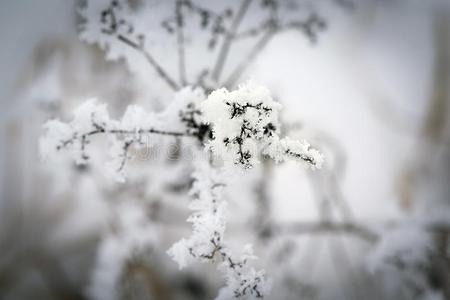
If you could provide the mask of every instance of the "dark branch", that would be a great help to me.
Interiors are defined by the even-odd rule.
[[[141,138],[143,134],[153,134],[177,137],[190,137],[199,138],[196,133],[186,132],[178,132],[161,130],[153,128],[133,130],[117,129],[106,129],[106,125],[101,125],[97,123],[92,119],[92,125],[95,129],[89,132],[82,134],[75,132],[70,139],[63,140],[55,147],[58,151],[70,145],[75,144],[75,141],[79,140],[80,144],[81,160],[79,163],[83,165],[89,160],[89,156],[86,152],[86,148],[90,141],[88,137],[100,134],[112,134],[118,136],[125,136],[122,147],[122,152],[120,155],[121,160],[118,168],[117,169],[118,172],[122,171],[128,158],[128,150],[133,143],[137,142],[142,144]]]
[[[313,165],[313,166],[317,165],[317,163],[312,156],[309,156],[302,153],[297,153],[291,150],[292,149],[287,149],[285,152],[286,154],[302,160],[309,164]]]

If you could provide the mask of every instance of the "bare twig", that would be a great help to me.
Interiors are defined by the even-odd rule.
[[[58,151],[70,145],[72,145],[78,140],[80,141],[81,159],[85,162],[89,160],[89,156],[86,152],[86,147],[90,142],[88,137],[100,134],[128,135],[134,136],[138,135],[147,134],[151,134],[164,135],[176,137],[180,137],[184,136],[189,137],[197,137],[197,133],[185,132],[178,132],[161,130],[153,128],[135,130],[115,129],[111,129],[109,130],[102,126],[94,122],[93,123],[94,128],[93,130],[83,134],[80,134],[76,132],[70,138],[65,140],[61,140],[59,144],[56,148]],[[131,139],[124,142],[122,158],[120,165],[117,171],[121,171],[124,167],[128,156],[128,150],[131,145],[137,140]]]
[[[177,35],[178,58],[178,62],[180,81],[182,86],[185,86],[187,82],[186,79],[186,75],[185,52],[185,42],[183,29],[184,25],[184,19],[182,5],[182,0],[177,0],[175,6],[176,23]]]
[[[224,86],[229,87],[235,84],[240,77],[243,73],[251,64],[262,51],[277,31],[273,28],[269,28],[265,33],[258,41],[251,50],[248,55],[244,57],[244,58],[231,73],[227,80],[225,82]]]
[[[351,222],[294,222],[290,223],[281,223],[273,225],[274,230],[279,233],[294,234],[312,234],[331,233],[350,234],[372,243],[378,241],[378,235],[374,232],[368,228],[362,225]]]
[[[178,90],[179,88],[178,84],[174,81],[162,67],[153,57],[149,52],[144,49],[142,44],[139,44],[122,35],[118,34],[120,35],[117,35],[118,40],[124,43],[133,48],[143,55],[145,58],[149,63],[155,70],[160,77],[170,86],[172,90]]]
[[[227,31],[225,35],[224,41],[221,48],[214,68],[212,73],[212,77],[215,81],[219,81],[225,63],[235,34],[242,20],[245,15],[252,0],[243,0],[234,20],[230,27],[230,30]]]
[[[124,35],[119,32],[119,28],[124,27],[128,34],[132,34],[134,31],[132,24],[122,19],[118,21],[115,10],[119,9],[117,4],[113,1],[111,5],[106,9],[102,13],[101,18],[101,22],[106,25],[106,28],[102,28],[102,33],[117,37],[119,41],[133,48],[143,55],[148,62],[155,70],[160,77],[174,90],[178,90],[180,88],[177,84],[168,74],[164,69],[153,57],[148,51],[144,49],[144,35],[138,34],[136,38],[137,41],[133,41],[130,37]]]

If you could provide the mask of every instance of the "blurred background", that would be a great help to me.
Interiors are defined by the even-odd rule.
[[[450,76],[450,3],[446,1],[355,0],[301,1],[252,1],[221,68],[207,69],[220,53],[242,1],[194,1],[185,7],[184,34],[185,72],[175,76],[178,86],[197,84],[208,91],[223,86],[231,89],[249,78],[268,87],[284,109],[281,117],[286,135],[307,139],[325,154],[325,167],[315,173],[289,163],[278,165],[266,162],[230,188],[230,223],[226,235],[231,244],[253,242],[259,264],[274,281],[269,299],[450,299]],[[172,100],[173,89],[140,53],[101,31],[101,12],[112,4],[108,1],[20,1],[0,1],[0,218],[0,299],[213,299],[224,282],[213,266],[199,264],[181,271],[165,252],[180,237],[189,235],[188,211],[189,164],[160,158],[133,161],[126,183],[118,183],[104,176],[99,161],[80,168],[67,158],[55,163],[40,161],[38,146],[44,121],[54,118],[70,120],[73,109],[92,96],[107,104],[111,115],[120,117],[128,104],[139,104],[149,110],[160,111]],[[171,74],[177,74],[179,48],[177,43],[175,1],[128,0],[131,25],[144,36],[154,58]],[[106,156],[107,150],[97,145],[94,150]]]

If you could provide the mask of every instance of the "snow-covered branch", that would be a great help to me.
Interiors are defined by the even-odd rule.
[[[278,112],[281,106],[274,101],[266,88],[250,82],[230,92],[223,88],[212,93],[206,101],[202,89],[186,88],[177,93],[173,102],[166,110],[160,113],[145,112],[142,108],[134,105],[128,107],[121,120],[111,119],[104,104],[97,104],[95,99],[88,100],[75,111],[73,120],[67,123],[57,120],[50,120],[44,126],[46,132],[40,143],[41,156],[48,158],[65,148],[69,148],[77,164],[85,164],[91,159],[87,149],[93,136],[106,135],[111,143],[110,152],[112,160],[110,164],[111,170],[119,175],[118,179],[123,180],[123,170],[128,159],[130,147],[148,147],[148,135],[195,138],[202,143],[207,142],[207,147],[226,162],[232,162],[245,168],[250,168],[259,162],[259,156],[262,154],[279,162],[289,159],[297,160],[305,163],[312,168],[320,168],[324,157],[306,142],[279,137],[279,127]],[[210,123],[214,135],[211,140]]]
[[[75,111],[73,120],[67,123],[57,120],[50,120],[44,125],[45,134],[40,143],[40,150],[43,158],[49,158],[57,154],[61,150],[68,148],[77,164],[85,164],[91,159],[87,147],[91,142],[91,138],[97,135],[106,135],[111,143],[110,151],[111,161],[109,166],[119,180],[123,180],[123,172],[126,162],[130,157],[129,152],[130,146],[141,147],[150,147],[148,136],[190,137],[202,141],[209,131],[206,125],[201,123],[197,106],[205,97],[201,89],[185,88],[176,94],[173,103],[164,111],[160,113],[147,112],[137,106],[133,105],[128,107],[121,120],[111,119],[104,104],[97,104],[95,99],[88,100]]]
[[[231,92],[223,88],[215,91],[209,95],[207,100],[201,104],[201,108],[204,115],[203,120],[211,124],[214,138],[208,145],[216,155],[220,156],[227,162],[231,162],[246,168],[251,168],[259,162],[259,152],[279,162],[289,159],[293,159],[304,162],[312,168],[320,168],[323,162],[323,156],[315,149],[311,148],[306,141],[293,140],[288,137],[280,138],[279,134],[281,126],[278,117],[278,112],[281,108],[280,104],[274,101],[268,89],[250,82]]]
[[[146,35],[141,32],[137,32],[133,23],[130,19],[131,11],[127,2],[125,1],[113,0],[106,8],[101,11],[99,23],[101,33],[111,37],[120,43],[122,43],[132,48],[143,56],[160,77],[169,85],[171,89],[175,91],[179,89],[180,87],[176,81],[169,75],[167,70],[155,59],[146,46]],[[96,38],[90,37],[84,27],[84,34],[81,34],[81,38],[89,42],[98,42],[103,48],[107,48],[108,43],[102,42],[100,40],[96,41]],[[82,16],[86,18],[86,20],[91,21],[89,15],[88,10],[81,10]]]
[[[123,56],[129,64],[133,65],[131,57],[135,53],[141,56],[164,82],[174,91],[188,84],[198,84],[206,89],[234,86],[241,76],[274,36],[288,30],[298,30],[312,42],[317,40],[320,33],[326,29],[328,23],[319,12],[319,4],[306,0],[295,2],[275,0],[263,1],[242,0],[239,4],[216,5],[201,0],[175,0],[165,7],[146,3],[139,3],[139,9],[151,11],[157,17],[150,21],[142,17],[146,14],[138,14],[127,0],[97,1],[88,1],[86,6],[79,10],[84,21],[81,25],[80,38],[87,42],[98,44],[106,53],[109,58],[116,59]],[[164,35],[170,41],[173,36],[177,49],[179,81],[173,75],[172,62],[160,59],[160,53],[154,47],[154,40],[160,35]],[[188,48],[195,40],[199,40],[205,38],[200,43],[214,58],[193,72],[187,72],[186,66],[194,67],[186,61]],[[231,71],[223,81],[220,76],[226,69],[227,59],[234,45],[243,40],[252,40],[250,50],[242,52],[235,66],[231,66]],[[191,35],[192,28],[198,29],[202,34]],[[131,69],[140,68],[132,65]]]
[[[73,120],[69,123],[53,120],[46,123],[46,133],[41,142],[42,155],[50,157],[64,148],[70,148],[78,164],[85,164],[90,158],[87,149],[92,137],[98,135],[106,135],[110,142],[111,165],[116,178],[123,180],[123,170],[126,162],[129,158],[129,150],[131,146],[142,147],[149,146],[144,139],[144,135],[151,135],[194,138],[226,163],[230,162],[247,169],[258,163],[261,155],[268,157],[278,162],[290,159],[298,160],[313,168],[320,168],[324,157],[306,142],[302,142],[279,136],[281,126],[278,119],[278,112],[282,105],[274,101],[266,88],[250,82],[229,93],[225,88],[212,92],[207,99],[201,89],[186,88],[176,93],[174,102],[162,113],[149,113],[136,106],[129,106],[121,120],[110,119],[105,105],[98,105],[95,100],[89,100],[76,110]],[[226,183],[219,169],[200,160],[195,162],[194,182],[190,193],[193,198],[190,208],[194,211],[187,221],[192,222],[193,232],[191,236],[176,243],[168,252],[182,269],[196,259],[203,262],[220,261],[219,268],[224,273],[227,284],[219,293],[218,299],[243,298],[253,297],[262,298],[268,291],[264,271],[257,271],[249,265],[249,261],[256,258],[253,254],[251,246],[246,246],[241,256],[235,256],[224,241],[226,222],[226,202],[222,196],[222,191]]]
[[[251,245],[246,245],[241,256],[237,257],[231,253],[224,240],[226,220],[226,208],[227,204],[222,195],[225,184],[221,171],[206,163],[198,165],[197,170],[193,173],[194,181],[191,191],[192,200],[190,207],[193,212],[187,221],[193,223],[193,234],[188,238],[183,238],[169,249],[168,253],[178,264],[181,269],[187,266],[194,261],[206,262],[219,261],[219,269],[223,272],[226,279],[226,286],[219,293],[218,299],[242,298],[252,296],[256,298],[263,298],[268,291],[268,287],[263,270],[257,271],[250,266],[249,261],[255,258]]]

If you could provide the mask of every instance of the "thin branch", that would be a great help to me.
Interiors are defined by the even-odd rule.
[[[131,130],[124,130],[120,129],[103,131],[107,133],[118,134],[131,134],[135,135],[136,133],[139,134],[155,134],[171,136],[178,137],[186,136],[191,137],[196,137],[196,135],[185,132],[180,132],[168,131],[151,128],[147,129],[141,129],[137,131]]]
[[[74,134],[71,138],[66,140],[62,140],[60,144],[56,148],[58,151],[67,146],[74,144],[75,141],[79,139],[81,141],[80,145],[82,157],[83,160],[88,160],[89,156],[85,153],[86,145],[90,142],[87,138],[88,136],[92,136],[103,133],[106,134],[126,135],[130,135],[155,134],[178,137],[197,137],[196,134],[187,132],[180,132],[166,131],[152,128],[146,129],[132,130],[116,129],[108,130],[98,124],[94,124],[95,129],[80,136],[78,134]],[[126,146],[124,149],[125,153],[125,157],[128,149],[132,142],[130,141],[125,142]]]
[[[132,140],[130,141],[126,141],[123,146],[122,160],[121,161],[118,169],[116,170],[119,172],[123,170],[125,166],[126,162],[126,161],[128,158],[128,152],[129,148],[133,143],[134,141]]]
[[[249,53],[237,66],[232,72],[228,78],[225,82],[224,86],[229,87],[235,84],[240,77],[243,73],[251,64],[262,51],[277,31],[273,28],[269,28],[265,33],[254,46]]]
[[[178,62],[180,81],[182,86],[185,86],[187,82],[186,79],[186,75],[185,52],[185,42],[183,29],[184,23],[184,18],[183,14],[182,5],[183,0],[177,0],[175,6],[176,23],[177,35],[178,58]]]
[[[371,243],[375,243],[381,238],[380,234],[374,231],[365,225],[354,222],[342,222],[321,221],[317,222],[291,222],[272,224],[271,230],[276,234],[299,234],[297,235],[306,234],[349,234],[358,237]],[[422,227],[427,231],[431,233],[440,233],[438,234],[450,233],[450,225],[444,222],[431,222],[422,224]],[[401,226],[401,223],[386,223],[381,226],[388,229],[394,229],[399,226]]]
[[[377,241],[379,237],[377,234],[365,226],[354,223],[348,222],[292,222],[294,223],[273,224],[273,228],[277,233],[298,234],[310,234],[331,233],[335,233],[350,234],[372,243]]]
[[[225,36],[224,41],[220,50],[214,69],[212,73],[212,77],[215,81],[219,81],[225,63],[234,37],[239,26],[242,20],[245,15],[252,0],[243,0],[235,18],[232,23],[229,30],[226,32]]]
[[[128,34],[132,34],[134,31],[132,24],[123,19],[118,20],[116,14],[115,10],[120,9],[117,4],[113,1],[111,5],[101,13],[101,22],[108,27],[102,29],[103,33],[117,37],[118,40],[133,48],[143,55],[145,58],[163,80],[175,91],[179,89],[179,87],[175,81],[168,74],[163,68],[153,57],[148,51],[144,49],[144,35],[138,34],[136,38],[137,42],[119,33],[119,28],[124,26],[125,30]]]
[[[311,42],[315,42],[317,39],[317,33],[326,28],[326,24],[322,17],[314,13],[309,15],[307,19],[303,21],[290,22],[283,25],[275,18],[273,18],[261,24],[261,28],[253,28],[237,35],[233,38],[238,38],[252,36],[256,36],[264,32],[260,39],[254,46],[249,53],[237,66],[225,82],[224,86],[230,87],[237,81],[244,72],[253,62],[260,53],[264,50],[268,43],[275,34],[292,29],[296,29],[303,32]]]
[[[145,58],[163,80],[175,91],[179,89],[179,86],[157,62],[153,57],[148,51],[144,50],[143,45],[137,43],[124,36],[119,34],[120,35],[117,35],[118,40],[124,43],[133,48],[143,55]]]

